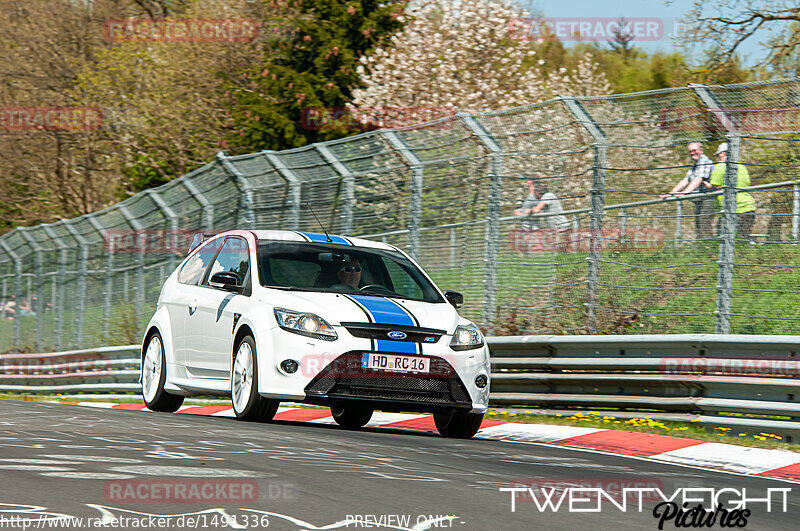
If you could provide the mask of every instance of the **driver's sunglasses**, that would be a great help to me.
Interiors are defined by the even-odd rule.
[[[344,266],[339,269],[340,272],[351,273],[360,273],[362,270],[361,266]]]

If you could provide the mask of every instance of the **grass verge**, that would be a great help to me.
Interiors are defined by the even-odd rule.
[[[656,420],[647,415],[631,418],[617,418],[610,412],[591,411],[577,412],[572,415],[558,415],[554,416],[531,413],[511,411],[499,408],[491,408],[486,417],[487,419],[523,423],[577,426],[604,429],[611,429],[664,435],[758,448],[787,450],[800,453],[800,446],[785,442],[777,435],[766,433],[751,435],[726,427],[708,427],[696,421],[684,422]]]

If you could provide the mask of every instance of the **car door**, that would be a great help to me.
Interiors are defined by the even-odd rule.
[[[234,327],[249,298],[248,294],[239,294],[225,289],[220,285],[212,284],[211,279],[215,273],[224,272],[235,273],[239,278],[241,286],[249,287],[250,279],[250,255],[246,239],[236,236],[231,236],[226,239],[211,265],[206,272],[200,285],[194,288],[191,303],[194,309],[186,319],[186,355],[187,369],[191,376],[198,378],[219,379],[229,379],[232,356]]]
[[[178,274],[177,283],[164,292],[163,302],[167,309],[172,327],[173,348],[176,364],[186,366],[186,346],[185,335],[187,320],[191,315],[191,300],[196,297],[195,291],[203,279],[204,274],[217,254],[221,240],[217,239],[208,242],[194,252],[181,268]]]

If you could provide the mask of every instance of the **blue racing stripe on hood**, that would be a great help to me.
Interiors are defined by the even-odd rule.
[[[352,299],[368,312],[375,324],[416,326],[414,320],[404,308],[390,299],[380,297],[348,294],[347,297]],[[410,354],[417,354],[417,344],[410,342],[394,341],[388,340],[376,340],[376,350],[379,352],[390,352]]]
[[[380,297],[360,295],[347,295],[362,305],[372,315],[374,322],[378,324],[397,325],[415,326],[415,323],[404,309],[389,299]]]
[[[411,354],[417,354],[417,343],[387,340],[376,340],[377,348],[375,349],[379,352],[387,352]]]
[[[298,233],[308,238],[311,242],[318,243],[330,243],[342,245],[351,245],[348,241],[343,238],[339,236],[334,235],[330,235],[331,242],[328,242],[328,238],[324,234],[303,232]]]

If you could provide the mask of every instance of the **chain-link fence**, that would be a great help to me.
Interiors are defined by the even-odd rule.
[[[0,350],[29,346],[45,350],[137,342],[152,312],[163,281],[184,255],[191,231],[245,228],[320,231],[305,202],[310,202],[329,232],[379,239],[405,249],[420,262],[441,287],[465,293],[464,314],[495,334],[542,333],[800,333],[800,264],[797,241],[800,216],[800,79],[782,82],[681,88],[605,97],[565,97],[507,111],[457,115],[412,127],[371,132],[344,139],[282,152],[263,152],[230,157],[221,152],[213,162],[161,187],[147,191],[97,213],[47,225],[16,229],[0,238]],[[699,142],[712,160],[720,143],[727,142],[727,163],[714,170],[720,191],[663,198],[694,164],[686,149],[690,142]],[[539,198],[525,203],[539,213],[518,216],[531,176]],[[749,184],[737,167],[748,170]]]

